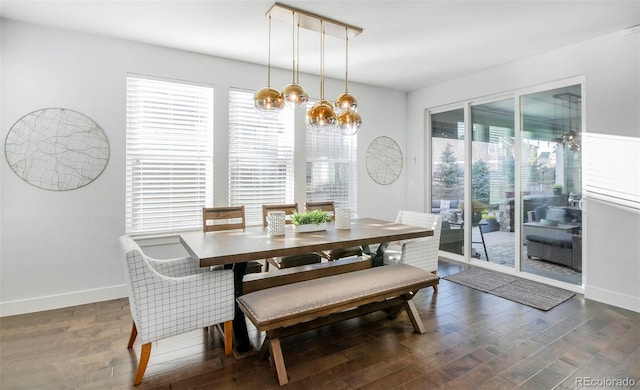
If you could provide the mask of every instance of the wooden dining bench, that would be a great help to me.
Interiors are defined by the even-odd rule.
[[[332,323],[380,310],[389,310],[390,317],[394,318],[402,309],[406,310],[415,331],[421,334],[425,332],[424,327],[412,299],[419,289],[438,284],[439,278],[430,272],[405,264],[397,264],[372,268],[259,290],[237,298],[238,305],[259,331],[266,331],[266,338],[260,352],[262,357],[271,356],[271,362],[280,385],[288,384],[288,379],[280,343],[281,338],[309,330]]]

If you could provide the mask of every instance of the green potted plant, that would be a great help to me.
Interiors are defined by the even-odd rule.
[[[477,224],[482,218],[482,214],[486,209],[486,205],[476,199],[472,199],[472,222],[473,224]],[[464,213],[464,202],[461,207]]]
[[[294,226],[294,230],[297,232],[308,232],[326,230],[326,223],[331,221],[331,216],[328,212],[320,210],[314,210],[301,213],[294,213],[292,216],[292,222]]]
[[[491,232],[500,230],[499,229],[499,223],[496,216],[492,214],[490,214],[483,212],[482,215],[482,220],[488,223],[485,225],[481,225],[482,232],[485,233]]]
[[[557,183],[552,185],[553,193],[555,195],[560,195],[562,194],[563,186],[564,185],[560,184]]]

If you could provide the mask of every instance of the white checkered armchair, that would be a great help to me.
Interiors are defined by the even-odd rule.
[[[430,272],[437,275],[438,259],[438,254],[441,231],[442,219],[441,215],[402,210],[404,211],[399,211],[395,222],[415,226],[426,228],[430,228],[434,230],[433,236],[391,243],[384,253],[384,264],[393,264],[402,263],[412,265]],[[437,285],[434,285],[434,290],[437,291]]]
[[[199,268],[190,257],[165,260],[152,259],[145,255],[135,241],[127,236],[122,236],[120,241],[131,310],[133,322],[128,348],[132,347],[138,334],[142,345],[138,368],[133,384],[137,385],[141,383],[150,357],[151,343],[161,339],[224,322],[225,336],[225,354],[231,354],[232,326],[235,311],[234,300],[234,283],[232,270],[221,270],[211,271],[207,268]]]

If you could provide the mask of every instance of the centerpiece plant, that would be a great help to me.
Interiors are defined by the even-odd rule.
[[[325,211],[319,210],[313,210],[300,213],[294,213],[292,216],[292,223],[295,225],[319,224],[331,221],[331,217],[329,213]]]

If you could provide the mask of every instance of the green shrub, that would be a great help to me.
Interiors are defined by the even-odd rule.
[[[292,223],[295,225],[318,224],[331,221],[331,217],[328,212],[320,210],[315,210],[311,211],[307,211],[302,213],[294,213],[292,217]]]

